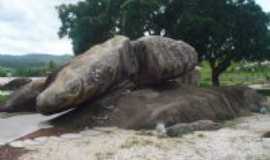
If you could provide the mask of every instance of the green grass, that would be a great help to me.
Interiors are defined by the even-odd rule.
[[[270,65],[263,65],[265,66],[249,63],[236,63],[238,64],[233,64],[228,70],[221,75],[220,79],[221,85],[225,86],[232,85],[243,85],[258,84],[265,83],[265,82],[270,80]],[[201,83],[200,83],[202,87],[206,87],[211,86],[211,69],[208,63],[204,62],[201,65],[202,68],[201,73]]]
[[[8,96],[6,95],[0,95],[0,104],[6,103],[5,102],[8,98]]]

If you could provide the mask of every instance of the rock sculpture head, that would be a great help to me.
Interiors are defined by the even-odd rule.
[[[94,46],[83,54],[75,58],[67,65],[57,73],[55,77],[50,78],[52,81],[46,89],[46,90],[39,95],[37,99],[37,110],[43,114],[52,114],[78,107],[84,102],[93,100],[108,92],[118,84],[126,80],[132,81],[138,85],[147,85],[158,84],[178,77],[193,70],[197,64],[197,53],[194,48],[184,42],[171,39],[159,36],[151,36],[142,38],[131,43],[127,37],[117,36],[102,44]]]
[[[77,98],[82,92],[82,80],[79,79],[79,75],[74,72],[69,72],[69,70],[65,69],[64,68],[61,72],[61,76],[58,77],[59,79],[55,81],[43,92],[38,96],[37,101],[37,110],[42,113],[45,114],[50,114],[57,112],[59,112],[63,111],[67,108],[60,109],[59,107],[56,111],[55,106],[59,105],[60,106],[67,106]],[[50,111],[48,110],[53,110],[53,112],[51,113]]]
[[[80,56],[76,57],[72,60],[57,73],[55,78],[49,78],[53,80],[46,89],[46,90],[39,95],[37,99],[37,110],[41,113],[47,115],[56,113],[77,107],[86,100],[91,100],[106,92],[112,87],[137,71],[136,66],[136,60],[133,54],[133,51],[129,39],[123,36],[117,36],[101,44],[93,47]]]

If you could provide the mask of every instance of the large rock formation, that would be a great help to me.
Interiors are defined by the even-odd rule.
[[[197,53],[193,47],[182,41],[178,41],[168,38],[157,36],[147,36],[149,37],[144,37],[133,42],[132,45],[135,51],[139,64],[139,68],[137,76],[134,77],[137,84],[146,84],[161,83],[169,79],[173,79],[184,75],[188,73],[194,69],[198,62],[198,57]]]
[[[0,108],[0,112],[36,112],[36,99],[39,94],[45,89],[45,80],[35,80],[31,82],[22,87],[15,91],[10,95],[10,97],[2,108]]]
[[[52,124],[57,125],[72,127],[113,126],[129,129],[155,128],[157,124],[161,123],[168,127],[181,123],[186,123],[201,120],[206,120],[219,121],[231,119],[240,115],[244,112],[256,111],[260,111],[263,106],[264,99],[253,90],[245,87],[197,88],[194,84],[198,83],[199,75],[195,68],[197,61],[197,54],[194,48],[183,42],[167,38],[154,36],[142,38],[136,41],[132,42],[127,38],[122,36],[118,36],[100,45],[95,46],[82,55],[75,58],[58,71],[50,75],[46,81],[41,81],[29,83],[13,94],[6,104],[2,111],[14,112],[15,111],[37,111],[46,115],[53,114],[73,108],[76,108],[68,113],[52,121]],[[188,84],[187,86],[181,84]]]
[[[205,120],[220,121],[232,119],[239,116],[243,113],[255,110],[259,110],[263,105],[264,98],[260,96],[253,90],[245,87],[208,88],[208,89],[189,86],[183,86],[171,83],[162,85],[162,87],[153,89],[144,89],[128,92],[124,90],[115,92],[113,92],[105,97],[98,100],[94,103],[84,104],[79,108],[68,113],[67,114],[52,121],[52,124],[57,125],[71,127],[81,127],[106,126],[116,126],[127,129],[145,129],[154,128],[159,123],[164,123],[168,127],[180,123],[186,123],[201,120]]]
[[[201,75],[199,69],[195,68],[195,69],[187,73],[186,73],[180,77],[179,77],[175,79],[173,79],[179,83],[179,84],[183,84],[188,85],[195,86],[199,87],[200,83]]]
[[[166,81],[177,77],[186,75],[188,76],[190,71],[193,71],[197,63],[197,54],[194,48],[184,42],[158,36],[152,36],[140,39],[131,43],[127,37],[118,36],[102,44],[94,47],[82,55],[74,59],[55,75],[52,79],[47,89],[39,95],[37,101],[38,111],[44,114],[51,114],[63,111],[77,106],[86,101],[94,100],[110,90],[113,87],[126,80],[130,80],[139,85],[159,84]]]
[[[137,73],[137,63],[129,39],[120,35],[109,40],[103,44],[95,46],[82,55],[75,58],[60,71],[56,75],[53,82],[46,88],[46,90],[39,95],[37,101],[37,110],[44,114],[51,114],[70,109],[71,107],[75,107],[87,100],[92,100],[105,93],[111,88],[117,84],[133,75]]]

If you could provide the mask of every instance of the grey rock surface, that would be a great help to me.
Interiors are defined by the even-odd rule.
[[[196,51],[193,47],[186,43],[182,41],[177,41],[173,39],[157,36],[149,36],[138,39],[131,44],[135,50],[136,55],[138,58],[139,66],[139,70],[137,75],[134,80],[139,84],[143,85],[146,84],[161,83],[170,79],[176,78],[188,73],[194,69],[198,62],[198,56]]]
[[[32,80],[29,78],[17,78],[13,80],[12,80],[6,84],[2,86],[0,86],[0,90],[14,90],[18,89],[23,86],[31,82]]]
[[[121,36],[117,36],[101,44],[93,47],[80,56],[76,57],[59,71],[51,84],[47,87],[45,91],[40,94],[37,99],[37,110],[45,115],[60,112],[77,106],[83,102],[90,99],[94,100],[94,99],[108,91],[112,87],[128,78],[136,73],[137,69],[136,59],[134,56],[133,50],[131,46],[128,38]]]
[[[197,64],[197,54],[194,48],[184,42],[158,36],[151,36],[142,38],[131,43],[128,38],[122,36],[118,36],[100,45],[95,46],[82,55],[75,58],[65,66],[54,76],[49,78],[50,80],[48,88],[38,96],[37,103],[37,110],[41,113],[47,115],[56,113],[76,107],[87,101],[93,101],[99,98],[104,94],[110,91],[110,89],[124,81],[129,80],[134,82],[137,86],[159,84],[172,79],[183,76],[186,80],[182,83],[195,83],[193,79],[195,74],[193,73],[194,69]]]
[[[242,113],[248,113],[256,108],[258,111],[262,106],[263,98],[251,89],[243,87],[227,87],[218,89],[216,88],[208,88],[208,89],[189,86],[185,86],[170,84],[165,84],[164,87],[135,90],[128,93],[124,92],[113,92],[112,94],[98,100],[94,103],[85,103],[77,109],[70,112],[63,116],[53,120],[52,124],[56,126],[79,127],[112,126],[128,129],[153,129],[157,124],[162,123],[167,127],[169,127],[179,123],[188,123],[203,120],[222,121],[232,119],[242,115]]]
[[[39,94],[45,89],[45,80],[43,79],[41,80],[34,80],[31,82],[20,88],[12,93],[9,98],[5,104],[1,109],[0,107],[0,112],[36,112],[36,99]]]
[[[182,76],[175,79],[175,81],[176,81],[181,84],[195,86],[199,87],[200,86],[200,82],[201,76],[200,71],[196,69],[195,69],[191,71],[187,73],[186,73]]]

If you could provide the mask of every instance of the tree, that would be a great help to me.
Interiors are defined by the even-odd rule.
[[[151,18],[154,17],[155,11],[159,9],[161,0],[94,0],[86,0],[80,2],[77,4],[61,5],[57,7],[59,17],[62,23],[62,25],[59,31],[59,36],[62,38],[66,36],[72,39],[73,49],[76,55],[80,54],[87,50],[91,46],[104,41],[109,38],[116,34],[120,34],[125,35],[133,39],[143,36],[145,32],[150,32],[153,24]]]
[[[56,70],[57,68],[57,64],[52,60],[50,60],[46,67],[45,67],[48,72],[52,72]]]
[[[269,16],[252,0],[160,0],[86,0],[75,5],[62,5],[58,8],[59,16],[62,22],[62,26],[59,33],[60,37],[67,36],[72,39],[75,53],[78,54],[82,53],[92,45],[102,42],[116,34],[122,34],[134,39],[138,38],[146,33],[159,35],[161,34],[176,39],[181,39],[193,45],[199,53],[200,60],[204,60],[208,61],[212,69],[212,79],[213,85],[219,86],[219,76],[229,67],[232,62],[237,62],[243,60],[258,60],[266,57],[268,41],[267,34],[268,32]]]
[[[175,0],[168,3],[165,14],[159,15],[158,21],[159,25],[166,31],[166,36],[167,36],[177,39],[182,39],[192,44],[196,48],[200,55],[200,59],[208,61],[212,69],[212,81],[214,86],[219,86],[219,76],[230,66],[232,62],[236,62],[244,59],[249,60],[255,60],[259,58],[262,58],[265,53],[266,43],[266,34],[268,31],[267,26],[269,19],[259,6],[252,0],[200,0],[178,1]]]
[[[62,25],[59,31],[59,36],[62,37],[67,36],[72,39],[73,47],[75,54],[81,54],[91,46],[104,41],[109,38],[113,36],[117,31],[116,27],[119,20],[118,19],[120,11],[119,12],[119,7],[121,4],[121,0],[87,0],[78,3],[78,4],[61,5],[57,8],[58,12]]]
[[[126,0],[121,6],[120,8],[121,12],[119,19],[120,20],[120,24],[118,27],[120,31],[119,33],[127,36],[132,39],[134,39],[138,38],[142,36],[146,33],[151,34],[160,34],[158,33],[160,32],[156,33],[156,24],[154,23],[154,19],[157,15],[161,13],[162,4],[165,4],[162,2],[167,0]]]

